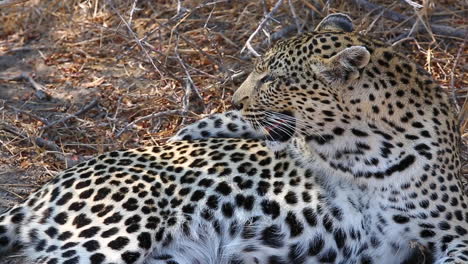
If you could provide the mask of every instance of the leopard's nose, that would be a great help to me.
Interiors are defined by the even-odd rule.
[[[233,100],[232,101],[232,105],[234,108],[234,109],[238,110],[242,110],[242,109],[244,105],[241,101]]]
[[[249,106],[252,101],[250,96],[253,94],[253,89],[255,86],[256,82],[252,76],[253,75],[249,75],[247,78],[235,92],[232,97],[232,104],[235,109],[239,110],[244,109]]]
[[[246,106],[248,105],[249,96],[239,96],[239,94],[234,94],[233,98],[232,99],[232,103],[233,107],[237,110],[241,110]]]

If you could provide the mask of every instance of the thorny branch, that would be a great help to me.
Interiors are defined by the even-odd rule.
[[[51,141],[43,138],[34,136],[30,137],[18,131],[14,127],[10,126],[3,122],[0,122],[0,130],[7,132],[20,138],[28,141],[40,147],[53,152],[57,159],[64,161],[67,168],[71,167],[87,159],[86,157],[76,156],[69,154],[63,153],[63,151],[58,145]]]
[[[24,114],[34,119],[39,121],[44,124],[48,125],[50,123],[46,119],[36,115],[28,111],[23,110],[12,106],[6,103],[4,103],[4,107],[8,109],[10,109],[16,112],[18,112],[22,114]]]
[[[241,53],[247,48],[254,56],[258,57],[261,55],[252,47],[251,42],[256,35],[257,35],[260,30],[262,30],[268,20],[270,20],[275,12],[281,5],[283,1],[284,0],[278,0],[273,8],[262,20],[259,25],[256,29],[250,36],[246,42],[244,46],[241,51]]]
[[[183,100],[183,110],[187,112],[189,111],[189,109],[190,99],[195,98],[199,102],[203,102],[203,98],[201,94],[194,83],[186,65],[180,56],[178,52],[178,45],[179,39],[178,37],[174,50],[175,48],[175,53],[180,65],[181,65],[184,70],[186,74],[185,85],[185,94]],[[182,122],[183,124],[185,121],[185,116]],[[193,92],[195,92],[195,96],[192,95]]]
[[[156,64],[160,65],[158,66],[162,66],[159,62],[155,62],[146,49],[136,34],[132,29],[129,23],[122,17],[120,13],[114,6],[112,2],[112,0],[108,0],[109,5],[118,16],[125,25],[127,28],[130,34],[134,37],[135,41],[143,52],[144,52],[149,61],[152,65],[156,72],[161,76],[163,76],[158,67]]]
[[[202,50],[200,47],[182,33],[178,32],[176,29],[172,28],[172,29],[169,27],[163,24],[156,21],[157,24],[162,27],[171,30],[174,34],[185,42],[190,46],[196,50],[205,57],[213,63],[217,65],[219,70],[223,72],[227,71],[226,70],[222,63],[211,55]]]
[[[81,109],[75,113],[73,114],[68,115],[56,121],[49,123],[50,124],[44,123],[47,124],[39,129],[41,130],[45,130],[56,125],[56,124],[63,123],[69,120],[69,119],[76,118],[81,115],[87,112],[98,105],[99,101],[98,99],[95,99],[90,102],[90,103],[86,105]]]
[[[296,13],[293,3],[292,4],[291,0],[288,0],[288,4],[290,8],[291,15],[292,15],[295,22],[295,25],[297,29],[297,33],[301,33],[302,29],[301,28],[301,24],[299,19]]]
[[[181,6],[181,1],[178,1],[177,8],[177,14],[162,25],[159,26],[165,26],[179,22],[182,18],[187,17],[191,15],[196,11],[197,11],[202,8],[216,5],[216,4],[228,2],[230,0],[220,0],[211,2],[205,3],[203,3],[195,7],[190,10]],[[159,30],[159,28],[155,28],[155,29],[150,31],[146,35],[145,39],[151,35],[158,30]]]
[[[391,20],[402,23],[406,25],[413,25],[419,21],[415,18],[411,18],[401,14],[394,11],[389,10],[382,6],[370,2],[365,0],[352,0],[355,4],[371,12],[382,12],[384,17]],[[462,29],[456,29],[452,27],[443,25],[435,24],[428,24],[430,30],[434,33],[441,36],[454,37],[464,39],[467,34],[468,36],[468,30]],[[417,28],[417,31],[427,31],[423,25],[419,25]]]
[[[461,55],[464,50],[467,41],[466,37],[463,43],[458,50],[456,57],[451,70],[450,83],[450,84],[452,91],[453,99],[456,106],[459,111],[459,115],[458,118],[459,124],[463,124],[467,118],[468,112],[468,98],[466,98],[462,108],[461,110],[460,108],[456,101],[455,77],[455,69],[459,61]],[[461,132],[463,133],[463,129]]]

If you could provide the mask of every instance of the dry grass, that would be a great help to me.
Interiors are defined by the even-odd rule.
[[[468,10],[461,0],[425,1],[421,9],[410,6],[411,1],[382,0],[373,2],[406,17],[412,23],[398,22],[385,18],[387,14],[379,10],[362,9],[356,4],[363,1],[324,1],[319,0],[249,1],[179,1],[147,1],[101,0],[79,1],[75,0],[63,1],[59,0],[45,1],[32,0],[0,9],[0,150],[0,167],[5,173],[0,172],[0,193],[15,200],[47,180],[58,171],[83,159],[109,150],[161,143],[182,126],[205,115],[229,109],[231,95],[251,67],[253,50],[261,54],[278,36],[286,36],[310,30],[324,15],[335,12],[349,13],[354,19],[358,29],[397,46],[429,71],[453,97],[459,107],[462,133],[466,133],[468,104],[462,107],[467,97],[468,84],[466,39],[455,36],[446,36],[422,29],[437,24],[463,32]],[[252,37],[261,22],[263,27]],[[156,117],[150,114],[164,112]],[[250,47],[245,46],[250,38]]]

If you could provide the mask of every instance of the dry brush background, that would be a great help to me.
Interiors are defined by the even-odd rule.
[[[329,13],[342,12],[349,14],[354,20],[358,31],[372,35],[395,46],[429,71],[452,97],[460,114],[461,133],[465,133],[467,125],[464,115],[468,106],[464,104],[468,91],[467,64],[467,2],[463,0],[372,0],[325,1],[321,0],[270,0],[250,1],[206,0],[167,1],[159,0],[49,0],[0,0],[0,207],[11,206],[63,169],[91,156],[110,150],[162,143],[182,126],[209,114],[229,109],[231,95],[249,72],[255,53],[260,54],[277,39],[311,30],[318,21]]]

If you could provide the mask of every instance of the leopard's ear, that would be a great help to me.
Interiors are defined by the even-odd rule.
[[[330,31],[347,32],[353,32],[354,28],[353,23],[350,17],[345,14],[339,13],[335,13],[327,16],[321,21],[315,29],[316,32]]]
[[[370,53],[365,47],[361,46],[353,46],[343,50],[334,56],[327,60],[324,64],[324,69],[320,73],[323,77],[331,83],[339,83],[343,84],[356,79],[359,78],[359,69],[363,68],[369,63],[370,59]]]

